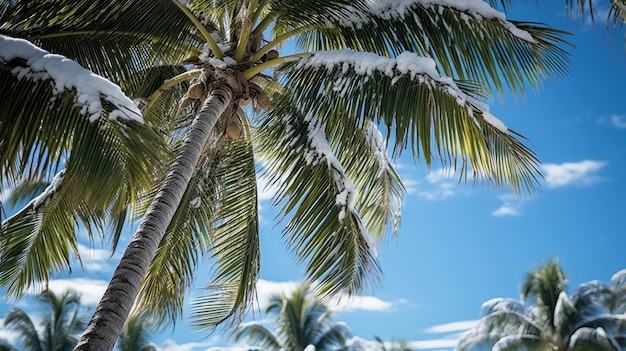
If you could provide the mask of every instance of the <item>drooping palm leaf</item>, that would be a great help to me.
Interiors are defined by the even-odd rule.
[[[69,266],[69,246],[77,254],[75,233],[79,222],[83,222],[91,233],[93,228],[102,233],[107,222],[119,233],[127,208],[136,201],[135,197],[152,182],[152,173],[145,170],[156,170],[165,156],[162,139],[149,125],[145,124],[137,107],[111,82],[90,72],[73,62],[57,55],[52,55],[24,40],[0,36],[5,46],[0,47],[0,73],[4,88],[2,94],[15,104],[0,104],[0,122],[2,137],[0,144],[1,180],[10,184],[31,179],[49,179],[63,167],[63,181],[53,187],[58,190],[40,195],[43,200],[29,203],[13,217],[2,222],[4,263],[8,273],[3,278],[20,274],[21,289],[10,288],[9,293],[19,295],[26,287],[46,279],[54,272]],[[48,245],[55,243],[60,245],[59,250],[51,249],[50,254],[36,253],[44,248],[42,238],[51,235]],[[8,284],[10,280],[3,279],[3,284]]]
[[[373,118],[388,128],[388,139],[393,135],[394,152],[397,156],[410,145],[415,158],[422,157],[429,166],[433,160],[441,162],[444,166],[456,168],[458,163],[461,178],[471,169],[477,179],[487,179],[500,188],[507,185],[520,192],[532,192],[537,185],[539,176],[538,162],[531,150],[520,141],[519,135],[505,127],[502,123],[490,114],[486,105],[479,101],[474,90],[439,75],[432,60],[405,53],[395,59],[371,54],[345,50],[318,52],[295,63],[289,63],[282,67],[288,78],[286,87],[293,92],[298,105],[303,110],[321,114],[328,125],[344,125],[342,118],[346,115],[356,116],[364,122]]]
[[[1,33],[28,39],[48,50],[73,58],[95,72],[119,82],[134,78],[134,73],[150,66],[157,62],[166,62],[171,63],[185,59],[186,51],[183,47],[198,47],[193,35],[194,25],[173,1],[168,0],[148,1],[76,1],[59,0],[52,2],[19,1],[9,7],[0,22],[5,23],[5,27]]]
[[[369,239],[368,230],[363,224],[355,207],[356,195],[352,181],[346,176],[344,168],[335,157],[325,136],[324,126],[313,109],[307,114],[301,113],[300,106],[296,109],[288,100],[271,111],[265,118],[265,124],[262,128],[261,152],[267,161],[271,182],[277,182],[281,176],[285,177],[276,196],[276,202],[284,201],[282,214],[292,216],[286,226],[285,233],[288,243],[299,261],[309,260],[306,269],[308,280],[319,282],[318,291],[330,294],[341,292],[352,292],[361,291],[367,282],[378,281],[380,272],[376,257],[375,249]]]
[[[250,130],[245,120],[236,118],[230,121],[226,118],[224,127],[230,123],[236,123],[242,126],[242,133],[240,137],[227,143],[226,147],[222,150],[226,156],[217,166],[218,172],[213,185],[217,203],[214,219],[216,226],[213,232],[210,252],[214,266],[214,274],[207,283],[202,294],[191,304],[194,315],[194,325],[201,328],[212,328],[225,321],[226,327],[238,324],[245,316],[252,303],[260,266],[260,253],[256,171]],[[216,133],[224,129],[217,128]],[[224,135],[224,140],[230,138]]]
[[[543,80],[556,78],[567,73],[567,53],[562,47],[567,44],[563,38],[567,33],[536,23],[526,23],[507,20],[503,14],[490,7],[481,0],[459,2],[441,1],[413,1],[397,3],[369,3],[366,10],[348,14],[340,19],[321,22],[318,30],[306,32],[299,37],[299,45],[307,50],[331,50],[349,48],[395,57],[405,51],[411,51],[423,56],[431,56],[445,75],[453,78],[493,84],[500,95],[505,87],[521,95],[527,87],[538,88]]]

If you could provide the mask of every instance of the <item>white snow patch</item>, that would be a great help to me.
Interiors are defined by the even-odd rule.
[[[531,34],[519,28],[514,24],[506,19],[506,15],[502,12],[498,11],[482,0],[369,0],[368,5],[367,14],[361,14],[357,11],[353,11],[354,15],[343,21],[343,25],[361,28],[368,22],[370,17],[376,17],[388,20],[400,20],[412,15],[411,12],[418,7],[437,9],[439,17],[446,8],[461,12],[461,19],[466,22],[469,21],[469,16],[479,19],[495,20],[500,22],[511,34],[523,40],[534,43],[535,41]],[[432,18],[433,21],[439,18]]]
[[[306,57],[301,59],[295,69],[303,69],[310,68],[315,69],[324,68],[328,70],[340,68],[342,74],[346,74],[352,69],[351,73],[369,77],[376,73],[380,73],[390,78],[394,82],[403,77],[409,76],[411,80],[421,84],[439,84],[450,96],[455,97],[458,105],[466,110],[471,118],[475,118],[474,109],[478,110],[485,121],[503,133],[508,134],[509,130],[503,122],[490,113],[488,105],[472,96],[468,95],[459,88],[452,78],[441,76],[437,69],[436,63],[432,58],[419,56],[415,53],[406,51],[402,53],[395,58],[391,58],[367,52],[357,52],[349,49],[339,50],[317,51]],[[335,85],[333,89],[342,93],[344,88],[343,82],[340,86]]]
[[[114,104],[115,109],[109,113],[109,119],[113,120],[120,119],[132,120],[143,123],[143,119],[140,110],[122,91],[120,87],[107,79],[84,68],[74,61],[60,55],[52,54],[40,48],[25,40],[13,38],[0,34],[0,62],[9,62],[16,59],[26,60],[26,66],[20,66],[13,69],[11,73],[19,79],[30,79],[35,81],[50,80],[54,95],[69,91],[75,91],[75,105],[80,108],[82,114],[89,116],[90,121],[94,122],[102,116],[104,109],[102,105],[102,99]]]
[[[33,199],[28,203],[26,207],[31,207],[38,209],[45,204],[51,200],[51,199],[59,190],[65,175],[65,169],[56,174],[50,184],[46,187],[42,193]]]

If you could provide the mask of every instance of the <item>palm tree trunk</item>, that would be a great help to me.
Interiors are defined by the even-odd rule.
[[[149,265],[155,256],[157,248],[179,204],[192,176],[204,145],[219,118],[227,109],[234,96],[233,90],[225,84],[215,88],[206,100],[192,124],[181,151],[172,165],[159,192],[151,204],[131,240],[109,284],[86,329],[74,350],[89,351],[108,351],[112,350],[137,296]]]

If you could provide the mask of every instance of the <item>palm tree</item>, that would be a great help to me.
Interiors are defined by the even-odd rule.
[[[29,351],[68,351],[73,349],[77,343],[78,339],[86,324],[80,308],[80,296],[71,291],[67,291],[59,296],[50,291],[46,291],[38,296],[39,301],[48,309],[40,322],[40,328],[36,327],[35,321],[23,309],[13,309],[9,311],[4,320],[5,327],[18,333],[18,341],[21,346],[20,350]],[[0,347],[7,350],[16,349],[3,342]]]
[[[265,314],[273,315],[276,332],[273,332],[261,324],[253,323],[240,326],[235,335],[235,341],[245,341],[247,345],[254,346],[270,351],[301,351],[313,346],[315,350],[323,351],[338,350],[345,346],[346,337],[350,334],[349,327],[343,323],[337,323],[332,320],[332,314],[325,305],[310,293],[308,286],[300,284],[290,296],[277,294],[271,297],[269,305],[265,308]]]
[[[131,314],[127,320],[119,337],[117,346],[119,351],[156,351],[154,345],[149,342],[150,337],[151,327],[148,323],[148,320],[143,316],[139,314]]]
[[[624,301],[623,278],[626,274],[626,270],[614,275],[609,285],[596,280],[582,284],[569,297],[566,292],[567,280],[556,260],[532,272],[522,286],[521,301],[498,298],[485,302],[481,308],[481,319],[479,325],[461,338],[457,346],[457,351],[480,349],[487,347],[494,350],[538,350],[571,351],[594,350],[618,351],[626,347],[626,316],[621,313],[612,313],[610,304],[617,299]],[[522,302],[529,298],[535,305],[527,306]]]
[[[51,183],[42,194],[2,225],[0,284],[10,286],[9,293],[18,296],[29,286],[45,280],[68,265],[70,249],[77,255],[75,229],[80,221],[104,236],[109,225],[116,229],[112,241],[115,247],[128,210],[144,215],[78,347],[110,351],[135,301],[161,324],[181,315],[184,297],[202,255],[209,255],[217,267],[204,295],[194,303],[195,325],[206,328],[240,321],[250,305],[259,268],[256,174],[261,159],[270,180],[281,183],[275,199],[286,222],[285,236],[298,261],[306,261],[306,279],[316,281],[319,293],[357,292],[380,279],[380,269],[371,239],[397,230],[403,186],[386,154],[389,145],[395,158],[408,148],[416,159],[423,158],[429,167],[434,161],[458,169],[460,179],[467,175],[524,193],[534,191],[539,177],[537,160],[522,137],[490,114],[482,98],[507,89],[519,94],[567,71],[564,33],[541,25],[507,20],[503,14],[479,0],[456,3],[448,1],[376,2],[361,0],[224,0],[179,2],[175,0],[49,1],[4,0],[0,2],[0,33],[4,41],[26,39],[40,47],[71,58],[116,83],[140,106],[144,118],[97,118],[102,115],[122,116],[124,109],[105,99],[99,114],[89,114],[73,85],[51,99],[51,80],[17,50],[0,59],[3,101],[17,101],[0,109],[0,131],[8,130],[0,149],[4,184],[45,177]],[[52,250],[51,260],[34,261],[38,253]],[[280,56],[277,50],[293,45],[295,52]]]

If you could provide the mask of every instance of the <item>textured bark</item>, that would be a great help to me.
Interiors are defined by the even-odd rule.
[[[172,165],[160,190],[144,216],[137,230],[133,236],[90,322],[74,350],[105,351],[112,350],[137,296],[149,265],[156,253],[157,248],[179,204],[192,176],[203,147],[220,116],[225,112],[234,97],[234,91],[226,85],[215,88],[206,100],[193,122],[180,153]]]

